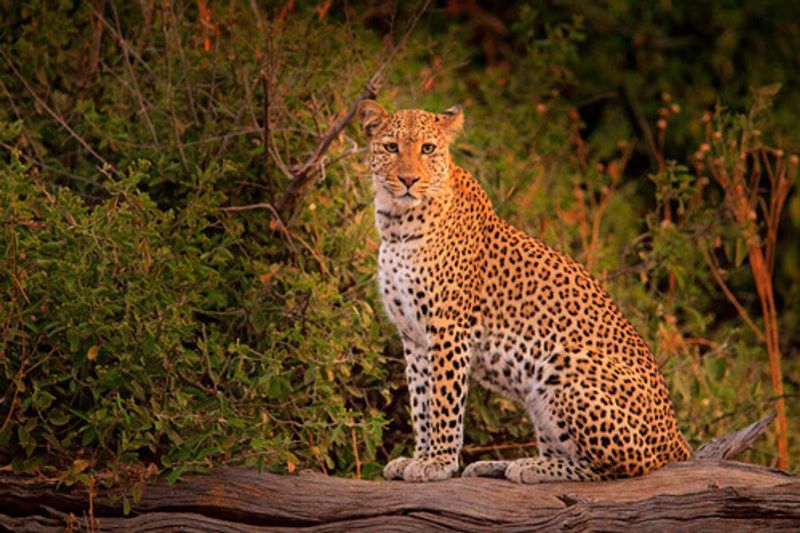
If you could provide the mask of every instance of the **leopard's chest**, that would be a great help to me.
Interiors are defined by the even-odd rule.
[[[427,310],[424,301],[420,301],[419,295],[424,285],[423,269],[415,249],[406,244],[383,242],[380,248],[379,257],[379,283],[383,303],[389,317],[395,325],[403,338],[423,348],[427,346],[425,331],[426,316]]]

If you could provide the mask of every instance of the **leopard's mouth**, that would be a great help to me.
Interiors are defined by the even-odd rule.
[[[388,186],[384,186],[385,189],[391,196],[393,198],[401,203],[410,203],[414,202],[419,201],[419,197],[412,193],[412,191],[406,189],[404,193],[399,193],[395,190]]]
[[[388,183],[384,182],[377,185],[385,195],[383,198],[384,205],[394,211],[404,211],[415,208],[421,204],[422,200],[422,196],[418,191],[414,190],[410,191],[406,188],[402,191],[397,187],[393,187]]]
[[[406,193],[395,197],[395,202],[405,207],[412,207],[418,205],[420,202],[420,198],[407,191]]]

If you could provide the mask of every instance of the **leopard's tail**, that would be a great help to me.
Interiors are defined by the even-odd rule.
[[[712,440],[700,446],[692,455],[692,459],[717,459],[721,460],[730,459],[747,450],[764,431],[769,424],[775,418],[776,414],[774,411],[763,418],[737,431]]]

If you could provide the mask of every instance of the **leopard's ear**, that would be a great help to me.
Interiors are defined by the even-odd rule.
[[[461,105],[455,105],[438,114],[436,120],[440,128],[445,135],[449,142],[451,142],[456,138],[463,128],[464,122],[464,114]]]
[[[357,109],[357,115],[361,123],[363,131],[371,139],[389,115],[382,106],[374,100],[367,99],[360,102]]]

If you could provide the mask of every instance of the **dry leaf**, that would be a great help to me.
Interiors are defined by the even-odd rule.
[[[73,470],[76,474],[82,472],[88,468],[90,464],[89,460],[81,459],[75,459],[73,462]]]
[[[260,281],[261,281],[262,285],[266,287],[274,276],[279,272],[280,268],[280,264],[275,263],[270,266],[270,270],[258,276]]]
[[[93,345],[88,349],[87,354],[87,359],[90,361],[94,361],[97,359],[99,352],[99,347],[95,345]]]

